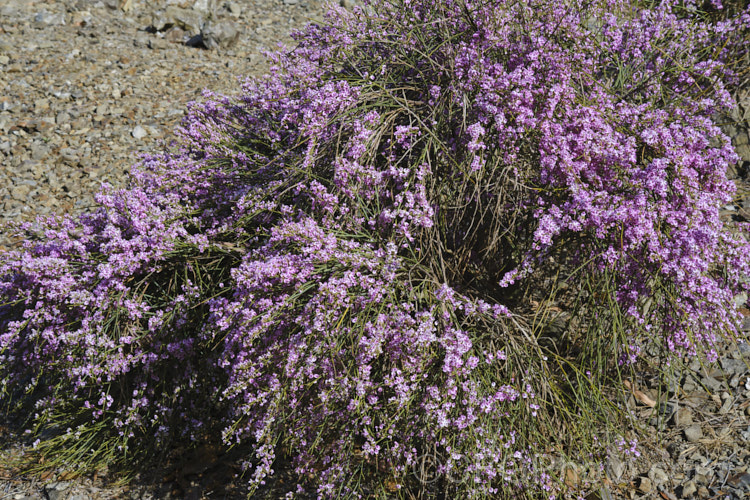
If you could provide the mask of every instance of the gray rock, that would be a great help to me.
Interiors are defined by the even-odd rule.
[[[168,26],[172,24],[172,20],[167,17],[165,13],[160,11],[152,16],[151,21],[151,26],[154,30],[159,31],[164,31]]]
[[[14,6],[8,5],[0,6],[0,17],[7,18],[7,19],[16,18],[20,16],[19,12]]]
[[[687,482],[682,486],[681,493],[681,498],[688,498],[694,495],[697,491],[697,486],[693,480]]]
[[[166,31],[164,36],[166,41],[173,43],[184,43],[189,36],[185,31],[178,27],[174,27]]]
[[[723,403],[719,409],[719,415],[727,415],[732,408],[734,402],[732,397],[728,393],[724,392],[722,396]]]
[[[239,37],[239,32],[235,24],[229,21],[210,21],[205,23],[201,32],[202,41],[206,48],[214,50],[220,48],[225,49],[234,45],[237,41]]]
[[[726,375],[730,376],[735,375],[743,375],[749,371],[748,367],[745,361],[740,359],[722,358],[721,357],[720,362],[722,369]]]
[[[48,185],[54,190],[60,189],[60,184],[58,175],[54,169],[49,169],[45,174],[45,179]]]
[[[138,125],[132,130],[131,134],[134,138],[139,140],[142,139],[148,135],[148,133],[145,128],[140,125]]]
[[[79,157],[77,151],[71,148],[62,148],[59,153],[62,160],[66,163],[74,166],[79,163]]]
[[[750,161],[750,145],[746,144],[742,144],[744,145],[736,146],[735,149],[736,153],[745,161]]]
[[[132,44],[136,47],[148,47],[150,40],[151,36],[147,33],[143,32],[137,32]]]
[[[695,424],[686,428],[684,431],[685,438],[690,442],[696,442],[701,439],[703,435],[701,427],[699,424]]]
[[[653,484],[651,480],[649,478],[645,477],[641,477],[639,483],[638,489],[641,493],[646,494],[650,493],[653,489]]]
[[[156,126],[151,124],[145,124],[143,126],[147,133],[151,136],[160,136],[161,134],[160,128]]]
[[[702,367],[700,359],[696,358],[693,358],[690,362],[688,366],[689,369],[694,372],[698,372],[700,371]]]
[[[242,12],[242,8],[240,4],[236,2],[227,2],[224,7],[228,10],[232,17],[237,18],[241,16]]]
[[[185,45],[191,47],[204,47],[202,36],[199,34],[191,37],[186,41],[185,40]]]
[[[38,99],[34,101],[34,108],[36,113],[37,113],[48,110],[49,108],[50,103],[49,99],[43,98],[42,99]]]
[[[713,470],[709,467],[697,465],[694,470],[695,474],[694,479],[697,484],[708,484],[711,480],[713,478],[714,474]]]
[[[11,191],[11,197],[15,200],[23,202],[27,201],[27,198],[32,189],[30,185],[22,184],[13,187]]]
[[[740,100],[739,107],[744,110],[742,117],[743,122],[750,122],[750,97],[747,97],[747,96]]]
[[[687,392],[685,393],[690,393],[695,391],[698,387],[698,386],[694,378],[690,376],[686,376],[685,380],[682,386],[683,391]]]
[[[215,12],[216,8],[216,0],[195,0],[192,6],[192,10],[196,11],[202,14],[207,17],[211,15]]]
[[[672,416],[678,409],[677,404],[672,402],[665,402],[659,404],[658,408],[658,412],[660,419],[669,420]]]
[[[606,468],[607,475],[612,481],[616,482],[620,480],[624,473],[626,468],[626,464],[618,457],[613,454],[608,457]]]
[[[204,16],[200,13],[194,10],[181,8],[174,6],[168,6],[164,15],[173,23],[192,35],[199,34],[204,23]]]
[[[732,476],[731,476],[728,482],[732,487],[739,489],[750,490],[750,473],[738,473]]]
[[[168,41],[158,36],[150,37],[148,44],[149,48],[157,50],[162,50],[168,48]]]
[[[49,13],[45,10],[43,10],[34,15],[34,25],[37,27],[42,27],[58,25],[65,25],[65,13]]]
[[[70,488],[71,484],[69,481],[58,481],[60,482],[51,483],[48,487],[48,488],[52,488],[58,491],[64,491]]]
[[[671,420],[674,426],[682,427],[689,425],[693,423],[692,416],[693,418],[693,413],[691,409],[686,407],[682,407],[677,410],[673,415]]]
[[[674,395],[676,393],[680,391],[681,385],[682,376],[677,373],[669,373],[665,381],[667,390],[670,395]]]
[[[77,11],[72,14],[71,23],[75,26],[85,26],[91,23],[92,19],[92,14],[88,11]]]
[[[668,482],[669,478],[666,472],[661,468],[655,465],[650,468],[648,474],[648,478],[652,481],[654,485],[659,486],[667,482]]]
[[[31,155],[32,159],[37,160],[41,160],[45,158],[49,153],[49,147],[45,144],[38,141],[34,141],[31,146]]]
[[[44,173],[44,169],[41,163],[37,161],[31,160],[27,160],[20,163],[19,169],[24,171],[29,172],[33,175],[34,179],[40,179]],[[38,186],[37,181],[28,179],[22,182],[34,187]]]
[[[709,376],[706,376],[701,379],[701,384],[713,393],[717,393],[723,389],[722,383],[713,377]]]

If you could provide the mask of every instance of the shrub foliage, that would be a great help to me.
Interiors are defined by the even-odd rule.
[[[219,443],[244,449],[250,491],[265,483],[281,455],[289,458],[307,487],[329,497],[384,492],[386,482],[402,490],[438,488],[455,496],[484,496],[523,483],[530,494],[561,487],[537,459],[554,448],[580,453],[597,438],[588,431],[618,411],[618,374],[654,354],[671,363],[697,352],[711,357],[717,341],[737,335],[738,313],[729,305],[747,286],[750,245],[720,222],[718,209],[731,201],[734,188],[725,171],[738,158],[711,116],[733,104],[729,93],[750,15],[709,23],[695,5],[665,2],[646,8],[625,0],[379,0],[350,12],[333,8],[325,26],[312,25],[296,35],[297,47],[270,55],[275,66],[267,77],[245,81],[237,97],[204,94],[178,129],[179,144],[134,166],[129,189],[101,191],[98,210],[80,217],[51,218],[23,228],[30,237],[22,250],[5,253],[0,262],[0,388],[12,409],[31,412],[39,451],[67,466],[128,465],[148,458],[148,451],[174,442]],[[421,486],[412,471],[426,455],[438,459],[439,482]]]

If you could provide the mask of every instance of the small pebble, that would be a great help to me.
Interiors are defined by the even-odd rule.
[[[689,376],[688,376],[683,384],[682,388],[686,393],[690,393],[696,390],[697,386],[693,378]]]
[[[700,465],[696,465],[694,470],[695,474],[694,479],[697,484],[708,484],[714,475],[713,469],[709,467],[705,467]]]
[[[720,392],[723,387],[722,383],[713,377],[709,376],[701,378],[701,384],[713,393]]]
[[[697,491],[697,487],[694,481],[687,481],[682,487],[681,494],[681,498],[688,498],[694,495]]]
[[[693,418],[693,413],[691,409],[687,407],[682,407],[677,410],[672,417],[672,421],[673,425],[680,427],[692,424],[693,423],[692,416]]]
[[[615,455],[611,455],[608,459],[606,470],[608,477],[613,481],[617,481],[621,479],[624,473],[626,468],[626,464],[620,459]]]
[[[241,16],[242,12],[242,8],[240,4],[236,2],[228,2],[226,5],[230,13],[234,18],[238,18]]]
[[[148,133],[145,128],[140,125],[137,125],[132,131],[131,133],[133,137],[140,140],[148,135]]]
[[[649,478],[645,477],[641,477],[640,480],[639,484],[638,489],[641,493],[646,494],[650,493],[652,491],[653,487],[652,481]]]
[[[732,487],[740,489],[746,489],[750,488],[750,473],[743,473],[741,474],[737,474],[731,477],[728,482]]]
[[[647,475],[654,485],[659,486],[665,483],[670,479],[666,472],[662,469],[655,465],[651,467]]]
[[[699,424],[695,424],[686,428],[684,431],[685,438],[690,442],[696,442],[701,439],[703,435],[701,427]]]
[[[719,410],[719,414],[721,415],[725,415],[729,413],[733,406],[734,400],[730,397],[726,398],[724,402]]]

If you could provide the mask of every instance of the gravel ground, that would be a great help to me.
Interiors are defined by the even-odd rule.
[[[323,10],[320,0],[240,0],[225,3],[215,0],[122,0],[88,1],[0,0],[0,187],[0,220],[32,220],[37,215],[58,212],[78,212],[93,205],[92,196],[104,181],[118,187],[124,185],[127,170],[142,152],[158,150],[184,114],[188,102],[200,99],[203,88],[218,92],[232,92],[238,88],[237,78],[266,72],[267,66],[261,50],[276,48],[278,43],[291,44],[290,30],[304,26],[308,21],[322,18]],[[219,47],[209,51],[199,46],[200,24],[207,17],[206,11],[213,11],[218,21],[208,42]],[[230,36],[233,29],[238,33],[236,41]],[[11,243],[4,235],[0,245]]]
[[[291,42],[288,32],[322,16],[323,8],[319,0],[37,0],[0,0],[0,221],[21,221],[56,212],[78,213],[93,205],[93,195],[104,181],[118,187],[126,184],[126,171],[140,153],[162,149],[191,101],[200,99],[202,89],[230,93],[237,89],[237,77],[259,74],[268,69],[260,50]],[[725,351],[717,365],[701,367],[697,361],[663,387],[646,377],[639,381],[627,403],[638,421],[654,438],[640,444],[641,457],[629,461],[613,453],[589,500],[614,498],[750,498],[750,348],[736,346]],[[189,498],[230,498],[242,495],[229,482],[235,470],[227,458],[212,450],[199,450],[155,483],[146,479],[126,487],[114,486],[101,478],[72,479],[60,473],[39,478],[20,477],[0,465],[0,499]],[[739,107],[727,120],[727,130],[743,160],[734,173],[740,191],[735,202],[722,210],[727,220],[750,220],[749,144],[750,93],[738,92]],[[18,440],[8,428],[0,426],[0,443],[19,452]],[[0,248],[9,248],[19,243],[0,231]],[[572,484],[585,480],[582,470],[568,476]],[[210,25],[203,24],[209,11],[214,13]]]

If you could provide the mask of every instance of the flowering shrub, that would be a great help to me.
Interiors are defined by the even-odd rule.
[[[132,187],[99,195],[100,210],[78,218],[49,219],[23,229],[37,235],[20,250],[5,254],[0,265],[0,377],[3,393],[34,406],[42,453],[66,448],[68,465],[102,461],[123,465],[144,456],[147,448],[186,440],[244,446],[250,492],[267,482],[281,453],[291,458],[297,473],[321,496],[365,495],[391,484],[400,489],[439,487],[453,496],[481,497],[524,485],[530,493],[563,487],[537,464],[537,455],[563,444],[585,447],[585,433],[553,438],[560,425],[581,429],[581,416],[604,419],[610,406],[588,394],[602,394],[605,382],[655,348],[671,361],[700,352],[710,356],[717,341],[737,334],[738,313],[729,306],[747,287],[750,247],[743,237],[724,228],[717,211],[733,198],[726,170],[737,156],[710,116],[732,104],[728,89],[750,15],[715,23],[699,22],[694,5],[637,7],[626,1],[474,1],[381,0],[351,13],[333,8],[326,26],[309,25],[293,50],[270,55],[275,66],[267,77],[246,81],[236,98],[205,94],[179,128],[180,147],[148,158],[132,170]],[[437,485],[419,485],[411,472],[426,453],[441,457]],[[563,336],[546,327],[556,306],[567,309]]]

